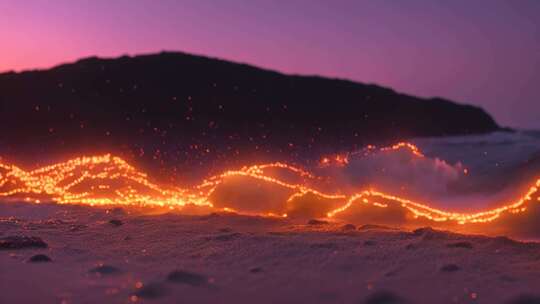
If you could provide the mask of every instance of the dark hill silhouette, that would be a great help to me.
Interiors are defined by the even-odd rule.
[[[160,165],[170,168],[203,164],[213,164],[217,161],[269,157],[280,157],[309,159],[309,156],[337,150],[350,150],[365,144],[404,139],[414,136],[436,136],[470,134],[494,131],[500,129],[492,118],[480,108],[459,104],[440,98],[424,99],[397,93],[390,89],[343,80],[306,76],[291,76],[246,65],[180,53],[168,53],[111,59],[89,58],[47,70],[0,74],[0,154],[14,158],[40,157],[73,152],[107,150],[151,163],[157,158]]]

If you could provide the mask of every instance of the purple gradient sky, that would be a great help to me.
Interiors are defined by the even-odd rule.
[[[399,91],[420,96],[440,96],[485,107],[504,126],[540,129],[540,0],[452,0],[398,1],[383,0],[361,1],[277,0],[271,1],[255,0],[195,0],[191,1],[169,0],[0,0],[0,71],[41,68],[91,55],[108,56],[154,52],[162,50],[178,50],[244,62],[289,73],[314,74],[344,78],[391,87]]]

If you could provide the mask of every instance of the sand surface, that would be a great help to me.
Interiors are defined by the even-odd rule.
[[[540,244],[519,242],[502,237],[457,234],[429,229],[409,230],[378,226],[349,225],[345,222],[324,222],[242,216],[233,214],[215,214],[196,216],[173,214],[148,215],[135,210],[95,208],[67,205],[2,202],[0,206],[0,239],[12,236],[40,237],[48,248],[0,249],[0,303],[324,303],[540,303],[540,273]],[[30,262],[30,258],[38,254],[47,255],[52,261],[38,262]]]

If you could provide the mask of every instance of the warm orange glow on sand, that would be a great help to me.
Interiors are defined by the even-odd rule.
[[[515,201],[494,209],[476,213],[455,213],[433,208],[426,204],[416,202],[386,193],[368,190],[350,195],[325,193],[309,186],[306,180],[317,179],[311,173],[296,167],[283,163],[275,163],[256,165],[228,171],[205,180],[200,184],[192,187],[180,188],[169,187],[151,182],[146,174],[139,171],[120,158],[108,155],[83,157],[29,171],[25,171],[15,166],[0,162],[0,196],[22,198],[31,202],[39,203],[44,198],[63,204],[143,206],[163,207],[173,209],[179,209],[189,205],[210,208],[215,208],[211,196],[220,185],[230,178],[241,177],[252,179],[287,189],[291,194],[286,203],[291,203],[309,194],[321,199],[336,200],[341,202],[340,207],[325,213],[329,217],[338,217],[355,204],[367,205],[379,208],[400,207],[409,212],[415,218],[422,218],[437,222],[445,222],[462,224],[491,222],[505,213],[519,213],[527,210],[527,203],[540,200],[538,193],[540,186],[540,179],[536,180],[525,194]],[[416,146],[409,143],[399,143],[393,146],[377,149],[382,152],[390,150],[409,149],[416,157],[425,157]],[[337,165],[347,164],[349,155],[323,159],[321,165],[329,165],[331,159],[335,160]],[[293,174],[300,182],[294,183],[277,176],[276,170]],[[288,217],[285,213],[278,214],[269,211],[260,215]],[[225,207],[218,210],[231,212],[246,213],[241,210]],[[375,150],[375,146],[368,146],[364,151]]]

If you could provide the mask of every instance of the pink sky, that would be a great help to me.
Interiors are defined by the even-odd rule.
[[[93,55],[106,56],[157,52],[163,50],[178,50],[244,62],[289,73],[314,74],[344,78],[391,87],[399,91],[421,96],[440,96],[485,107],[501,125],[525,128],[540,128],[540,52],[540,1],[531,0],[511,1],[498,0],[470,1],[417,0],[404,2],[387,0],[367,1],[332,1],[310,0],[269,1],[230,0],[226,1],[118,0],[24,0],[0,0],[0,71],[43,68]]]

